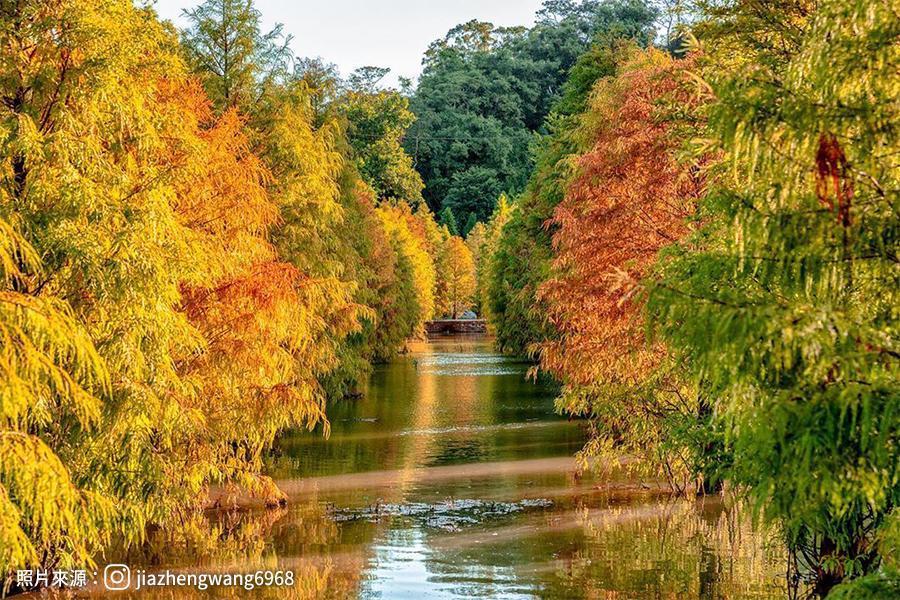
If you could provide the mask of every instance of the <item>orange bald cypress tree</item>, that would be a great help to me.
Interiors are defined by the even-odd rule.
[[[647,458],[640,465],[683,486],[693,469],[672,433],[684,429],[671,420],[695,416],[700,409],[688,391],[667,366],[665,348],[645,340],[642,316],[641,284],[660,249],[689,233],[688,221],[704,184],[696,169],[680,164],[676,156],[684,141],[671,107],[689,108],[697,102],[684,74],[692,62],[677,61],[656,50],[636,51],[616,77],[599,82],[585,124],[594,129],[594,147],[579,159],[578,172],[550,222],[558,228],[552,240],[557,254],[551,278],[538,291],[549,307],[549,317],[560,336],[539,346],[542,365],[566,383],[559,405],[569,413],[590,417],[595,431],[584,456],[623,449]]]
[[[314,374],[298,374],[295,365],[295,354],[312,339],[307,323],[295,318],[306,278],[295,266],[279,261],[267,235],[280,216],[265,187],[271,176],[259,158],[251,152],[243,121],[233,109],[216,118],[202,88],[193,81],[169,88],[170,94],[163,100],[176,106],[176,115],[181,117],[185,138],[173,147],[173,161],[178,167],[175,185],[177,201],[175,210],[195,237],[191,246],[204,250],[196,255],[203,261],[203,279],[182,283],[182,309],[203,340],[202,348],[178,359],[179,374],[191,383],[180,397],[183,405],[201,415],[210,439],[209,456],[223,456],[217,477],[236,480],[254,487],[271,488],[267,479],[256,477],[261,453],[281,428],[294,425],[311,426],[325,420],[322,397]],[[234,452],[241,459],[226,458]]]

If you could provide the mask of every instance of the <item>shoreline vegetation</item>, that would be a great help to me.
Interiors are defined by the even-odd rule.
[[[109,548],[139,549],[158,531],[174,549],[213,544],[218,531],[203,516],[207,508],[278,507],[322,480],[278,482],[266,473],[282,432],[302,429],[329,436],[328,403],[360,393],[374,364],[390,361],[424,336],[427,320],[483,318],[498,350],[535,361],[529,375],[558,381],[557,412],[585,423],[590,439],[577,457],[508,468],[582,470],[616,462],[638,481],[662,482],[677,496],[729,494],[780,535],[790,558],[788,579],[832,600],[894,597],[900,590],[900,348],[898,339],[900,156],[900,5],[897,0],[545,1],[530,29],[469,20],[429,46],[419,80],[390,90],[381,84],[389,69],[363,66],[345,79],[324,60],[295,57],[281,24],[266,33],[252,0],[205,0],[185,9],[183,31],[133,0],[23,0],[0,5],[0,595],[18,593],[17,569],[93,567]],[[374,472],[370,485],[388,485],[396,473]],[[421,474],[438,478],[459,467],[439,467]],[[487,475],[505,465],[468,466]]]

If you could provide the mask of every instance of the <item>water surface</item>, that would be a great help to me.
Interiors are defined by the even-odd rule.
[[[295,569],[300,583],[292,587],[257,590],[167,590],[133,594],[142,597],[294,597],[432,599],[473,598],[715,598],[742,599],[783,597],[784,559],[777,547],[753,530],[741,511],[719,498],[675,501],[650,482],[629,481],[615,468],[601,478],[579,475],[572,457],[585,441],[584,424],[554,414],[554,387],[525,378],[528,365],[494,353],[484,338],[446,338],[419,345],[409,354],[375,370],[363,395],[330,406],[331,436],[327,441],[316,433],[296,432],[283,437],[271,462],[271,474],[291,498],[288,508],[278,511],[253,511],[215,517],[205,546],[196,545],[176,556],[170,546],[143,553],[149,568],[248,570],[256,568]]]

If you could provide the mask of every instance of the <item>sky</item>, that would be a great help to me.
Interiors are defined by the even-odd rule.
[[[295,36],[291,46],[295,55],[302,57],[319,57],[338,66],[342,76],[347,76],[356,68],[369,65],[389,67],[391,72],[382,83],[394,86],[400,76],[416,79],[421,70],[421,59],[429,44],[434,40],[443,37],[452,26],[474,19],[491,22],[498,26],[533,25],[535,12],[540,8],[542,0],[256,0],[255,5],[261,13],[264,31],[268,31],[277,23],[283,23],[285,32]],[[180,16],[183,9],[195,6],[201,0],[156,0],[155,7],[162,18],[172,20],[180,27],[186,25]]]

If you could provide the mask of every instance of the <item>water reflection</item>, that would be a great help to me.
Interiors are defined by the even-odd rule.
[[[332,435],[329,441],[305,432],[284,437],[269,469],[292,500],[287,511],[220,515],[210,521],[207,547],[191,548],[176,556],[166,542],[148,557],[129,556],[129,561],[189,570],[245,571],[260,568],[296,569],[297,586],[252,591],[167,589],[131,594],[143,598],[241,597],[314,598],[705,598],[739,599],[784,597],[784,556],[751,526],[740,510],[718,499],[672,501],[654,482],[629,482],[613,465],[603,482],[578,474],[572,456],[585,441],[582,426],[553,414],[554,388],[524,379],[527,366],[491,352],[486,341],[450,339],[420,346],[413,353],[375,371],[364,397],[331,406]]]

